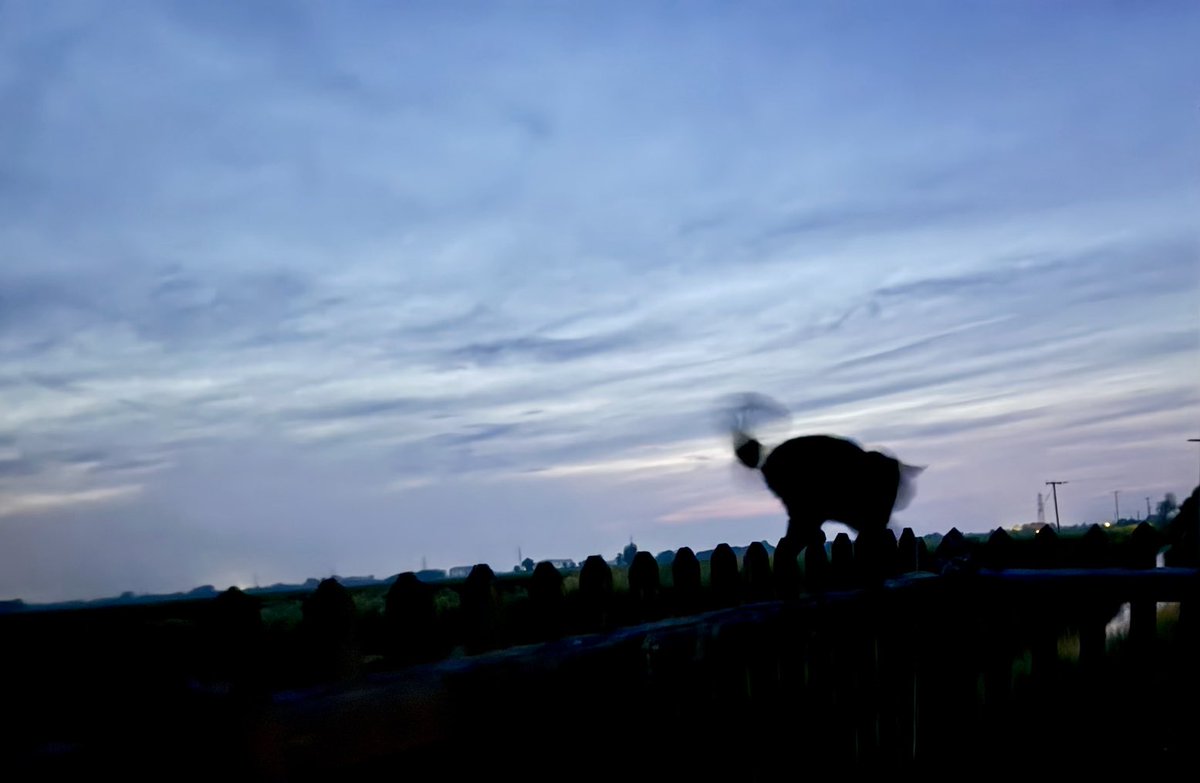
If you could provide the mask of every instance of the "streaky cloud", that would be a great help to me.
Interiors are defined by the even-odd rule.
[[[77,506],[87,506],[130,499],[142,491],[141,485],[120,485],[93,489],[61,492],[0,492],[0,518],[42,513]]]
[[[520,337],[467,345],[452,352],[451,356],[482,364],[523,359],[546,363],[564,362],[627,349],[641,341],[638,336],[630,334],[607,335],[572,338],[556,338],[536,336]]]

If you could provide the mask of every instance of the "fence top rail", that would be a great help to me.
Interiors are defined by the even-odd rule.
[[[1200,592],[1200,569],[1175,567],[1148,569],[1108,568],[1098,569],[1007,569],[1000,571],[982,570],[975,576],[979,582],[990,587],[1005,587],[1041,589],[1064,588],[1093,592],[1099,597],[1118,598],[1124,600],[1151,600],[1169,602],[1195,598]]]

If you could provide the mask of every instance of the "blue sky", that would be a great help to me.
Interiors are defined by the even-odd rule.
[[[121,3],[0,1],[0,504],[0,596],[42,600],[259,583],[485,562],[508,569],[520,551],[534,558],[614,555],[630,538],[649,551],[779,538],[783,510],[754,476],[740,473],[712,412],[721,395],[746,389],[773,395],[793,411],[790,433],[836,433],[929,467],[897,523],[922,531],[979,531],[1033,520],[1046,479],[1069,479],[1059,498],[1065,523],[1109,518],[1117,489],[1126,513],[1197,483],[1200,360],[1198,8],[1194,3]]]

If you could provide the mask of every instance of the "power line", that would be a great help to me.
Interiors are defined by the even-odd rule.
[[[1069,483],[1068,481],[1047,481],[1046,484],[1052,487],[1052,491],[1054,502],[1056,525],[1056,531],[1061,533],[1058,504],[1057,501],[1057,486]]]

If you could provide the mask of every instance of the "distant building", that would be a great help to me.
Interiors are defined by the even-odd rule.
[[[339,575],[334,575],[333,578],[345,587],[357,587],[374,585],[377,581],[373,575],[359,576],[348,576],[344,577]]]
[[[474,566],[457,566],[455,567],[451,567],[448,572],[449,579],[465,578],[469,575],[473,567]]]
[[[579,568],[574,560],[570,559],[549,559],[548,562],[555,568],[559,570],[566,570]]]

